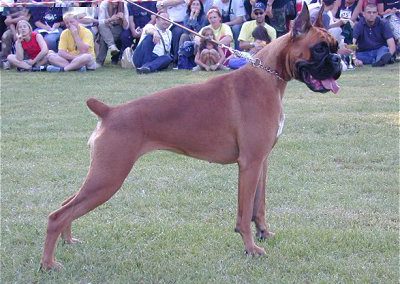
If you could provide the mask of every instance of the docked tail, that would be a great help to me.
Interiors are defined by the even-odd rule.
[[[101,118],[103,118],[106,116],[110,109],[110,107],[105,104],[94,98],[89,98],[86,103],[90,110],[94,113]]]

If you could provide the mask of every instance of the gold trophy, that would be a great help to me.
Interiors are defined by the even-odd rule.
[[[349,59],[348,70],[353,70],[355,68],[353,64],[354,63],[353,61],[355,52],[357,49],[357,45],[355,44],[351,44],[347,45],[347,48],[353,51],[351,53],[349,56]]]

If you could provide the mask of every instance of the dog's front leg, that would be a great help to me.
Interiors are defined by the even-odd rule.
[[[239,161],[239,181],[238,204],[238,212],[236,228],[235,230],[241,234],[245,247],[246,253],[253,255],[261,255],[265,254],[265,250],[255,244],[251,230],[251,221],[253,213],[253,206],[257,184],[260,177],[263,161],[251,161],[250,163],[246,161]]]
[[[257,232],[256,233],[256,237],[261,240],[265,240],[267,238],[271,237],[275,234],[269,231],[268,227],[268,223],[266,221],[266,185],[268,177],[267,173],[268,161],[267,157],[264,162],[261,174],[257,186],[254,202],[253,213],[252,220],[255,224]]]

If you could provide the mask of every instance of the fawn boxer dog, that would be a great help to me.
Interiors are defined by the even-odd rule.
[[[251,221],[255,223],[257,237],[264,239],[271,236],[265,217],[265,188],[267,172],[267,159],[274,145],[283,122],[282,98],[288,81],[293,78],[305,83],[310,89],[317,92],[338,91],[338,86],[335,81],[341,74],[340,58],[337,54],[337,41],[322,27],[321,20],[322,9],[314,25],[310,21],[309,13],[306,4],[295,21],[290,33],[273,41],[256,55],[258,64],[248,65],[236,71],[218,76],[203,83],[177,87],[165,90],[116,106],[111,107],[93,98],[87,101],[87,105],[99,118],[99,122],[89,141],[91,149],[91,162],[88,174],[80,190],[65,201],[60,208],[49,215],[47,232],[41,264],[42,270],[55,269],[62,267],[54,258],[56,243],[60,234],[66,243],[74,243],[78,241],[71,236],[71,222],[109,200],[121,186],[138,158],[149,151],[163,149],[208,161],[222,164],[237,163],[239,167],[238,207],[235,231],[241,234],[247,254],[256,255],[265,254],[265,250],[255,244],[251,229]]]

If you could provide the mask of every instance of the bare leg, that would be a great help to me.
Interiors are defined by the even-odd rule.
[[[18,60],[15,54],[11,54],[7,56],[7,59],[12,65],[22,69],[31,70],[32,68],[32,66],[27,63],[26,62],[22,60]]]
[[[89,63],[93,62],[93,58],[92,55],[85,53],[87,54],[82,54],[73,59],[69,64],[64,67],[65,72],[66,71],[70,71],[77,70],[84,66],[88,65]]]
[[[61,67],[64,67],[68,65],[69,63],[69,61],[64,58],[60,56],[56,53],[52,51],[49,51],[49,55],[48,53],[47,58],[50,64]]]
[[[215,50],[215,49],[211,49],[213,50],[210,50],[209,54],[210,58],[210,61],[211,65],[214,65],[218,63],[220,59],[220,55],[219,55],[218,51]]]

